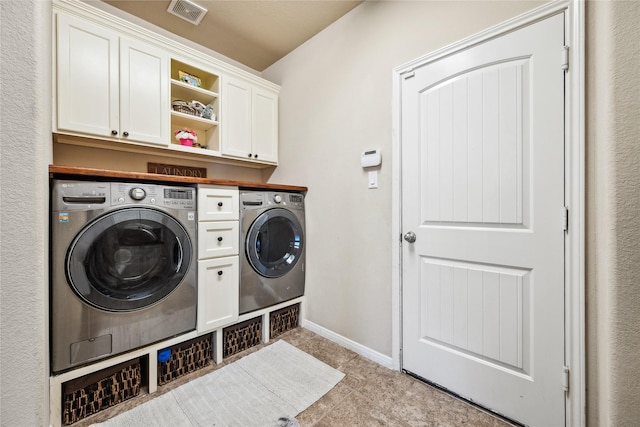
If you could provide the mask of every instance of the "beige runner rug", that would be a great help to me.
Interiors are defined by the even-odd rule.
[[[166,427],[212,427],[274,427],[282,424],[281,418],[293,418],[316,401],[335,386],[343,378],[344,374],[282,340],[280,340],[231,364],[190,382],[102,423],[93,425],[103,427]]]

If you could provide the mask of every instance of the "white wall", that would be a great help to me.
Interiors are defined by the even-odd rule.
[[[592,426],[637,426],[640,420],[640,268],[640,67],[640,1],[589,1],[586,8],[587,22],[587,192],[587,373],[588,421]]]
[[[404,63],[536,7],[541,2],[483,1],[460,2],[442,1],[372,1],[363,3],[324,31],[263,72],[264,77],[281,85],[280,108],[280,165],[268,179],[277,182],[288,182],[308,186],[307,205],[307,317],[310,321],[385,355],[391,356],[391,258],[392,241],[391,218],[391,125],[392,69]],[[379,178],[379,189],[367,190],[367,177],[360,165],[360,154],[365,149],[381,147],[383,160]]]
[[[48,181],[47,166],[51,158],[50,107],[50,4],[37,0],[1,0],[0,5],[0,109],[0,305],[0,425],[5,426],[37,426],[48,424],[48,332],[46,320],[48,316]]]

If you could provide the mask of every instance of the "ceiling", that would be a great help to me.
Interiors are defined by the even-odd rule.
[[[106,3],[164,29],[215,51],[258,71],[262,71],[289,53],[362,2],[363,1],[334,0],[193,0],[208,11],[199,25],[195,25],[167,12],[172,0],[101,0]]]

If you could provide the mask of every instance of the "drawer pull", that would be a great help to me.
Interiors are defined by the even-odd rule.
[[[222,238],[221,236],[217,238],[218,242],[222,242],[223,240],[223,236]]]
[[[218,276],[222,276],[223,274],[223,272],[224,271],[220,270],[217,272]]]
[[[218,202],[218,206],[221,207],[223,206],[223,202]]]

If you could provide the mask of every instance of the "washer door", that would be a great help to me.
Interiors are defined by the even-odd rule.
[[[246,237],[246,254],[250,264],[257,273],[268,278],[275,278],[283,276],[293,269],[303,253],[303,228],[294,214],[290,210],[275,208],[266,211],[257,217],[250,227]]]
[[[66,272],[68,280],[75,293],[91,306],[110,311],[133,311],[153,305],[166,297],[179,286],[188,270],[192,257],[192,244],[187,232],[173,217],[163,212],[152,209],[135,207],[123,209],[106,214],[87,225],[74,239],[68,251],[66,259]]]

